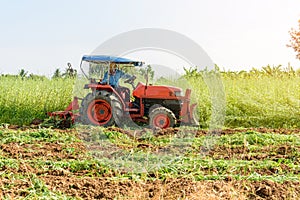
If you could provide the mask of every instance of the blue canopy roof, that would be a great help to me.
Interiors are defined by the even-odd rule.
[[[136,66],[141,66],[143,63],[139,61],[133,61],[129,59],[125,58],[117,57],[113,56],[101,55],[86,55],[82,57],[82,61],[93,62],[99,63],[106,62],[113,62],[119,64],[132,64]]]

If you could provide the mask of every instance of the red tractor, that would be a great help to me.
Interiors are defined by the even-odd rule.
[[[92,91],[82,99],[80,108],[78,102],[79,98],[75,97],[74,100],[66,110],[57,112],[49,113],[50,116],[71,117],[73,121],[79,118],[82,123],[103,126],[110,126],[115,124],[118,126],[131,126],[137,123],[149,124],[151,128],[155,127],[164,128],[173,127],[181,124],[190,125],[198,125],[198,121],[194,118],[195,104],[190,105],[190,100],[191,90],[187,89],[184,95],[181,88],[175,87],[148,84],[148,70],[144,70],[146,79],[146,83],[139,82],[135,87],[134,81],[137,77],[133,76],[123,82],[133,86],[132,94],[129,89],[125,87],[116,88],[109,84],[103,84],[100,79],[101,75],[95,78],[90,78],[99,72],[107,71],[104,66],[108,66],[112,63],[123,68],[132,67],[141,67],[143,63],[124,58],[109,56],[93,55],[83,56],[80,68],[85,76],[91,81],[83,87]],[[79,113],[74,114],[72,110],[79,109]],[[84,67],[89,67],[86,74]]]

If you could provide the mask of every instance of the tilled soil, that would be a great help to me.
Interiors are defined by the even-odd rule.
[[[195,181],[188,179],[181,178],[177,179],[172,179],[148,181],[135,181],[129,180],[117,181],[110,178],[90,177],[79,177],[59,175],[60,176],[50,175],[46,175],[37,177],[45,183],[46,187],[52,191],[58,191],[70,196],[85,199],[113,199],[117,198],[126,199],[196,199],[272,199],[297,199],[300,194],[300,186],[299,182],[291,182],[277,183],[269,180],[263,181],[243,181],[231,180],[230,177],[226,180],[210,181]],[[11,198],[20,197],[28,195],[28,191],[25,189],[31,186],[32,182],[30,178],[21,181],[19,180],[0,179],[0,187],[10,184],[14,185],[10,189],[0,193],[0,197],[6,196],[10,196]]]
[[[21,144],[13,142],[6,144],[2,144],[0,147],[1,149],[7,157],[9,157],[17,159],[25,159],[40,158],[43,160],[49,160],[64,159],[62,158],[69,159],[78,159],[82,158],[83,154],[81,153],[85,151],[85,144],[81,143],[74,143],[66,145],[57,143],[43,142],[37,142],[33,144]],[[74,150],[72,152],[68,152],[68,149]]]
[[[285,134],[291,134],[291,133],[295,134],[300,133],[300,129],[298,128],[293,129],[277,128],[266,128],[262,127],[260,128],[243,128],[235,129],[231,128],[214,130],[194,129],[195,130],[189,129],[184,129],[185,134],[186,133],[190,133],[196,136],[211,135],[222,135],[233,134],[243,132],[253,131],[261,133]],[[117,127],[109,127],[105,129],[108,131],[114,131],[122,133],[127,135],[130,137],[139,137],[143,135],[145,133],[149,131],[151,132],[156,136],[169,135],[173,135],[178,133],[183,129],[179,128],[174,128],[160,129],[158,128],[154,129],[144,128],[140,130],[134,130],[136,131],[129,130],[125,130],[121,128]],[[31,124],[30,126],[26,126],[10,125],[8,127],[9,129],[16,130],[20,129],[23,130],[34,129],[39,128],[38,124]],[[71,130],[65,129],[55,129],[60,132],[65,132],[65,131],[69,132]]]
[[[256,199],[260,198],[275,199],[284,199],[292,197],[300,192],[299,183],[287,182],[280,184],[270,181],[255,182],[245,181],[194,181],[187,179],[170,179],[162,181],[160,180],[141,182],[129,181],[113,181],[109,179],[99,178],[58,178],[50,176],[42,177],[45,182],[52,190],[58,188],[65,193],[71,196],[77,196],[86,199],[100,199],[98,198],[113,199],[116,197],[125,197],[128,199],[177,199],[181,198],[194,199],[235,199]],[[286,191],[290,189],[290,193]]]
[[[267,146],[260,148],[262,149],[251,150],[245,146],[235,147],[216,146],[209,151],[208,155],[215,159],[223,159],[228,160],[232,159],[249,160],[262,160],[267,159],[277,161],[280,159],[290,159],[294,158],[294,152],[299,152],[300,148],[298,147],[294,147],[285,145],[281,145],[277,146],[271,145],[272,146]]]
[[[171,128],[163,129],[149,129],[145,128],[141,130],[126,130],[116,127],[108,127],[107,130],[109,131],[113,131],[120,132],[127,135],[132,138],[140,138],[147,132],[152,132],[154,136],[158,136],[156,137],[168,135],[182,134],[182,133],[186,134],[190,134],[196,137],[207,135],[223,135],[234,134],[244,132],[254,131],[260,133],[284,134],[298,134],[300,133],[300,129],[286,129],[280,128],[282,129],[262,128],[255,128],[233,129],[229,129],[231,128],[226,129],[216,130],[190,129]]]
[[[84,143],[78,142],[67,144],[55,142],[49,142],[37,141],[31,144],[11,142],[0,146],[3,156],[10,158],[21,160],[19,168],[12,168],[4,165],[0,169],[1,174],[12,174],[26,177],[21,180],[6,178],[0,178],[0,200],[5,196],[12,199],[20,197],[26,197],[28,194],[28,188],[32,187],[33,183],[32,175],[42,181],[48,189],[54,192],[61,192],[69,196],[85,199],[186,199],[298,199],[300,196],[300,182],[287,181],[280,183],[274,182],[270,180],[258,181],[236,180],[229,176],[222,180],[195,181],[187,178],[172,178],[135,181],[129,178],[115,180],[115,173],[98,173],[97,171],[81,170],[74,172],[68,169],[44,169],[33,168],[27,161],[31,159],[50,160],[59,160],[66,159],[68,160],[85,159],[85,153],[91,149],[101,148],[98,146],[90,146],[86,147]],[[233,148],[222,146],[217,146],[208,152],[208,156],[217,159],[263,160],[267,158],[273,160],[292,158],[295,151],[299,151],[299,147],[293,147],[285,145],[279,146],[268,146],[264,147],[257,152],[252,150],[251,155],[247,147],[237,147]],[[247,131],[254,131],[264,133],[273,133],[284,134],[299,133],[300,129],[295,130],[277,129],[247,129]],[[113,131],[117,131],[128,135],[138,140],[137,135],[147,131],[146,129],[138,133],[120,129],[115,127],[111,127],[106,130]],[[155,136],[159,137],[165,135],[170,135],[178,133],[179,129],[174,129],[158,130],[154,130]],[[246,131],[245,129],[227,129],[219,131],[219,134],[232,134]],[[196,130],[194,132],[196,136],[206,135],[211,133],[210,131]],[[280,167],[287,172],[292,171],[289,166],[282,163]],[[271,170],[262,172],[261,174],[272,175],[277,173]],[[141,143],[137,148],[150,148],[145,144]],[[113,145],[105,147],[111,150],[118,147]]]

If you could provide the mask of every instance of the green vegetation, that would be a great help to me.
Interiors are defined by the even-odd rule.
[[[16,131],[12,132],[12,131],[7,132],[0,130],[0,134],[1,144],[14,143],[24,143],[31,144],[37,142],[44,142],[42,141],[51,142],[60,142],[66,144],[74,142],[78,142],[81,141],[77,138],[67,133],[64,133],[54,132],[49,129],[42,129],[40,130]]]
[[[299,119],[300,115],[300,73],[291,67],[284,69],[280,66],[273,67],[267,66],[260,70],[254,69],[249,72],[223,72],[216,69],[219,75],[212,71],[198,71],[195,69],[186,70],[186,74],[178,80],[171,80],[161,79],[157,80],[156,84],[163,84],[179,86],[183,88],[192,88],[192,101],[198,103],[197,109],[200,123],[202,128],[208,128],[212,119],[212,96],[219,91],[212,91],[207,84],[207,78],[212,74],[220,77],[222,84],[217,90],[224,87],[225,95],[216,97],[226,98],[226,108],[219,108],[219,110],[225,109],[225,127],[271,127],[275,128],[282,127],[299,127],[300,123]],[[46,78],[35,78],[16,76],[3,76],[0,76],[0,110],[1,114],[0,119],[0,123],[27,125],[35,118],[43,119],[47,118],[47,112],[65,109],[72,99],[75,79],[71,78],[54,78],[50,80]],[[76,94],[85,94],[80,83],[80,88],[75,89]],[[210,85],[219,84],[212,81]],[[22,72],[23,76],[27,72]],[[206,79],[202,79],[205,75]]]
[[[172,148],[176,150],[171,141],[176,139],[176,134],[155,136],[148,136],[142,139],[138,139],[116,131],[97,127],[79,126],[76,131],[60,131],[48,129],[27,130],[23,131],[0,128],[0,170],[5,172],[0,174],[2,181],[6,182],[1,188],[4,192],[12,190],[17,185],[25,183],[31,183],[18,189],[18,195],[35,198],[39,195],[46,197],[69,198],[62,193],[59,187],[51,191],[48,186],[57,181],[57,177],[69,179],[74,178],[84,178],[88,177],[95,180],[102,177],[107,177],[111,180],[124,180],[149,181],[175,179],[190,179],[195,181],[214,180],[225,180],[229,178],[238,181],[263,181],[270,180],[281,184],[287,181],[298,181],[300,177],[298,173],[300,169],[300,140],[299,133],[282,134],[266,133],[261,133],[253,131],[240,131],[234,134],[227,134],[215,137],[215,145],[208,151],[203,151],[206,147],[205,142],[208,136],[197,136],[190,140],[190,145],[182,152],[163,151]],[[91,133],[84,141],[84,146],[79,138],[81,134]],[[98,133],[96,137],[93,133]],[[90,147],[94,148],[87,151]]]
[[[43,119],[47,117],[46,113],[49,112],[59,110],[64,110],[69,104],[72,99],[72,95],[74,79],[51,79],[53,80],[46,79],[42,80],[30,79],[23,79],[20,77],[12,77],[0,76],[0,113],[1,111],[0,119],[0,123],[5,123],[21,125],[26,124],[28,125],[32,120],[36,118]]]
[[[168,180],[176,180],[181,184],[182,180],[199,181],[201,186],[213,181],[214,184],[231,180],[229,184],[236,185],[232,189],[247,188],[246,198],[265,197],[257,187],[271,188],[260,184],[274,183],[271,189],[282,187],[289,198],[294,199],[299,198],[299,185],[294,185],[299,181],[300,159],[300,134],[292,129],[299,127],[300,107],[300,73],[292,69],[284,70],[280,67],[267,66],[260,71],[254,70],[247,72],[230,72],[198,71],[194,69],[186,70],[186,74],[178,80],[157,79],[157,84],[173,85],[192,89],[192,101],[198,103],[199,120],[202,127],[208,129],[213,111],[210,91],[222,96],[215,88],[207,86],[212,77],[220,77],[223,83],[226,101],[225,127],[252,127],[292,128],[286,134],[272,133],[260,133],[250,129],[220,136],[210,136],[203,134],[196,134],[197,129],[185,127],[181,132],[172,131],[167,134],[154,134],[149,130],[140,135],[132,130],[107,129],[100,127],[76,125],[76,130],[55,130],[42,128],[22,130],[11,130],[6,128],[9,124],[28,125],[34,118],[47,119],[47,112],[62,110],[70,103],[74,91],[80,95],[85,95],[86,91],[81,90],[84,81],[76,81],[72,78],[48,78],[29,75],[23,70],[18,76],[0,76],[0,178],[0,198],[5,199],[23,198],[32,199],[68,199],[109,197],[118,198],[137,195],[140,200],[143,192],[127,193],[133,188],[133,184],[142,183],[136,188],[143,188],[145,192],[151,194],[152,189],[147,188],[145,184],[156,184],[159,180],[166,185]],[[127,192],[119,193],[115,191],[122,191],[124,185],[128,184]],[[188,182],[187,187],[192,187],[193,182]],[[255,181],[259,181],[259,186],[255,185]],[[205,191],[213,191],[214,187]]]
[[[142,179],[151,179],[148,174],[156,174],[156,178],[163,179],[169,177],[177,178],[180,177],[193,177],[200,180],[215,179],[221,180],[228,176],[232,176],[238,179],[261,179],[259,180],[269,179],[281,181],[288,180],[296,180],[300,178],[298,172],[300,169],[300,155],[298,151],[300,147],[300,141],[299,134],[290,133],[290,135],[252,132],[243,132],[215,137],[216,144],[207,154],[203,154],[202,150],[205,145],[206,136],[195,137],[191,142],[192,148],[188,148],[175,157],[171,151],[164,154],[159,153],[156,149],[170,148],[175,148],[170,141],[176,137],[175,135],[153,136],[153,140],[138,140],[128,137],[124,134],[110,131],[106,129],[100,128],[98,140],[92,137],[85,143],[88,148],[91,144],[101,147],[105,145],[115,146],[106,150],[94,150],[99,153],[106,153],[106,156],[94,157],[92,151],[85,152],[85,150],[78,151],[78,146],[71,145],[82,141],[77,137],[75,132],[58,132],[54,130],[47,129],[20,131],[13,131],[6,129],[2,129],[0,133],[0,145],[2,148],[0,155],[0,168],[13,169],[17,169],[24,165],[28,165],[31,169],[52,170],[66,170],[73,173],[80,172],[87,170],[94,176],[100,176],[113,173],[117,176],[122,177],[138,176]],[[63,156],[30,154],[48,147],[49,149],[45,153],[51,150],[51,144],[59,144],[62,148],[55,147],[52,149]],[[143,167],[144,171],[138,171],[138,168],[141,163]],[[147,148],[140,147],[141,144],[146,145]],[[126,170],[126,166],[130,166],[130,170]],[[271,176],[268,176],[270,172],[275,173]],[[283,148],[286,149],[282,152],[278,151]],[[10,145],[11,151],[6,150]],[[78,154],[74,157],[69,156],[73,154]],[[18,148],[11,146],[16,144]],[[137,171],[131,170],[136,167]],[[24,148],[31,147],[31,149]]]
[[[227,71],[221,71],[216,67],[216,77],[220,76],[224,89],[226,102],[225,118],[224,127],[271,127],[275,128],[284,127],[300,127],[300,70],[295,70],[289,65],[285,70],[281,65],[272,67],[268,65],[260,70],[253,69],[248,72],[244,71],[237,72]],[[163,80],[160,84],[166,82],[167,84],[180,86],[186,88],[191,88],[193,101],[198,103],[198,114],[200,119],[200,123],[203,128],[209,127],[210,120],[212,119],[212,96],[223,97],[218,91],[209,90],[207,83],[222,90],[222,86],[218,86],[219,82],[209,80],[210,76],[214,75],[214,71],[199,71],[195,68],[185,69],[186,74],[178,81]],[[221,98],[219,105],[223,105]],[[216,110],[222,111],[222,107]]]

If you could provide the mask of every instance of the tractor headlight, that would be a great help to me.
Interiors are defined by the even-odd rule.
[[[180,97],[184,96],[182,91],[175,91],[174,93],[176,97]]]

